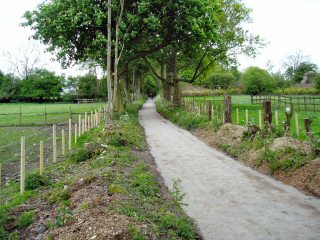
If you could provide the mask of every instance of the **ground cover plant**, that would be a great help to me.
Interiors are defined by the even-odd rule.
[[[175,123],[189,130],[209,145],[224,151],[244,164],[253,168],[265,174],[271,175],[275,178],[309,193],[320,196],[320,177],[319,173],[320,167],[317,153],[313,151],[314,143],[311,144],[307,136],[300,135],[300,139],[308,140],[303,142],[291,137],[284,137],[284,131],[282,126],[278,127],[274,126],[271,131],[261,130],[257,127],[258,111],[261,110],[260,105],[250,105],[246,103],[250,98],[243,96],[236,96],[235,98],[242,104],[235,105],[241,110],[249,109],[249,113],[254,112],[253,117],[250,118],[248,124],[245,123],[245,112],[241,115],[242,119],[238,126],[235,122],[237,117],[233,114],[233,124],[222,124],[221,112],[221,108],[218,109],[219,114],[217,119],[209,120],[208,113],[203,114],[199,114],[183,107],[176,107],[160,98],[156,102],[157,111],[166,118]],[[198,102],[204,101],[204,97],[198,97]],[[221,107],[221,100],[217,106]],[[295,136],[294,130],[291,136]],[[314,119],[318,119],[317,115]],[[210,97],[205,98],[210,100]]]
[[[170,194],[158,176],[155,165],[151,156],[148,152],[143,131],[138,122],[138,111],[142,105],[142,101],[129,106],[125,114],[116,114],[113,127],[105,131],[104,124],[80,137],[72,152],[65,161],[48,167],[45,174],[45,181],[36,174],[31,175],[29,182],[33,190],[27,190],[23,196],[18,193],[18,183],[12,183],[11,186],[6,186],[0,194],[6,194],[9,203],[0,206],[0,217],[1,225],[0,232],[2,239],[22,238],[27,239],[37,236],[43,239],[63,239],[88,238],[95,236],[98,240],[114,236],[120,239],[200,239],[193,222],[185,215],[180,206],[183,201],[183,195],[176,180],[172,195]],[[84,149],[84,143],[89,143],[90,147]],[[88,231],[90,225],[92,231]]]

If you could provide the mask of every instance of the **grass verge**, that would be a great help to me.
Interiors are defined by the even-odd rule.
[[[128,106],[124,114],[117,114],[112,128],[107,130],[102,126],[82,135],[72,152],[65,161],[47,168],[45,178],[40,178],[35,174],[31,175],[29,181],[30,189],[23,195],[17,194],[18,186],[7,186],[2,193],[8,194],[8,203],[0,206],[0,239],[30,239],[36,236],[42,239],[89,239],[93,237],[97,239],[107,239],[111,238],[123,239],[201,239],[197,233],[194,222],[185,215],[181,207],[183,196],[179,189],[179,183],[175,183],[174,192],[170,194],[161,181],[151,156],[148,152],[143,130],[138,121],[138,111],[141,107],[143,102],[139,102]],[[84,143],[88,143],[85,149]]]

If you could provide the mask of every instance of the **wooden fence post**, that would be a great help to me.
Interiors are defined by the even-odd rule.
[[[226,105],[225,114],[225,123],[232,123],[232,100],[231,96],[226,96],[225,101],[225,107]]]
[[[75,144],[77,144],[78,132],[78,127],[76,122],[75,124],[75,136],[74,140]]]
[[[68,144],[69,142],[69,152],[71,150],[72,146],[72,119],[69,119],[69,130],[68,134],[69,132],[69,137],[68,142],[69,140]]]
[[[84,123],[84,131],[86,132],[88,129],[87,114],[87,112],[85,112]]]
[[[39,153],[40,157],[39,155],[40,159],[40,175],[42,175],[44,171],[44,142],[42,141],[40,141],[40,155]]]
[[[297,112],[295,115],[296,130],[296,134],[299,139],[300,134],[299,123],[299,117]]]
[[[246,125],[248,125],[249,119],[248,109],[246,109]]]
[[[215,115],[214,110],[214,106],[213,105],[211,106],[212,108],[211,112],[212,110],[212,120],[214,120]]]
[[[271,131],[272,125],[272,115],[273,117],[272,110],[272,104],[271,100],[267,100],[263,102],[264,114],[264,121],[266,130],[267,130]]]
[[[57,152],[56,146],[57,148],[56,143],[57,145],[56,138],[56,125],[53,125],[53,162],[56,163],[57,161],[57,154],[56,150]]]
[[[70,112],[69,110],[70,118],[72,121],[72,109],[70,105]]]
[[[239,110],[237,107],[236,112],[237,122],[238,126],[240,122]]]
[[[20,193],[23,194],[25,190],[25,137],[23,137],[25,136],[21,137],[21,160],[20,177]]]
[[[278,111],[275,111],[275,119],[276,117],[275,122],[276,120],[276,126],[279,126],[279,120]]]
[[[311,126],[312,120],[308,118],[304,118],[304,124],[307,134],[307,135],[311,140],[311,132],[312,134],[311,130]]]
[[[81,115],[79,115],[78,126],[79,130],[78,128],[78,134],[80,138],[81,135]]]
[[[65,156],[65,131],[63,128],[61,131],[62,142],[61,143],[62,149],[61,150],[62,156]]]
[[[85,132],[85,119],[82,119],[82,133],[80,134],[84,134]]]
[[[92,110],[91,112],[91,126],[93,129],[94,125],[93,112]]]
[[[259,112],[259,128],[262,129],[262,113],[260,109]]]
[[[208,112],[209,116],[209,120],[211,123],[212,119],[212,106],[210,101],[209,103]]]

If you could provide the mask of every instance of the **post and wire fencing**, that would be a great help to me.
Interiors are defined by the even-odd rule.
[[[72,151],[72,147],[76,144],[81,136],[92,129],[98,127],[106,115],[106,108],[101,107],[88,113],[79,114],[77,118],[71,118],[66,122],[64,122],[50,126],[43,126],[33,127],[31,132],[20,131],[21,136],[19,141],[9,143],[6,145],[0,147],[0,153],[5,153],[0,155],[0,196],[3,187],[13,182],[20,182],[20,192],[22,195],[25,191],[25,180],[28,173],[37,172],[42,176],[45,172],[46,167],[63,161],[68,153]],[[0,198],[0,204],[5,199],[5,195]]]
[[[271,105],[273,101],[266,99],[262,101],[259,105],[252,106],[237,104],[233,105],[232,100],[232,96],[225,96],[221,99],[217,100],[208,97],[199,99],[195,98],[183,98],[182,105],[188,112],[192,112],[197,115],[215,124],[221,124],[230,123],[244,126],[255,125],[261,129],[265,128],[268,124],[265,116],[269,116],[270,125],[277,127],[280,129],[285,129],[286,135],[302,140],[308,140],[309,134],[305,126],[305,122],[309,119],[312,123],[310,113],[298,112],[294,112],[294,106],[287,105],[282,109],[277,107],[272,110]],[[268,110],[267,112],[265,104],[268,103]],[[286,126],[290,128],[286,130]]]

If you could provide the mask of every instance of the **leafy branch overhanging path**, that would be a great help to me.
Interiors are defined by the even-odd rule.
[[[154,101],[150,99],[140,112],[140,121],[146,132],[147,140],[160,172],[167,186],[172,189],[174,179],[180,179],[182,191],[186,194],[184,201],[189,205],[185,209],[188,215],[196,221],[205,239],[247,239],[320,239],[320,200],[306,195],[292,187],[284,184],[244,166],[220,152],[211,148],[188,132],[174,125],[156,113]]]

